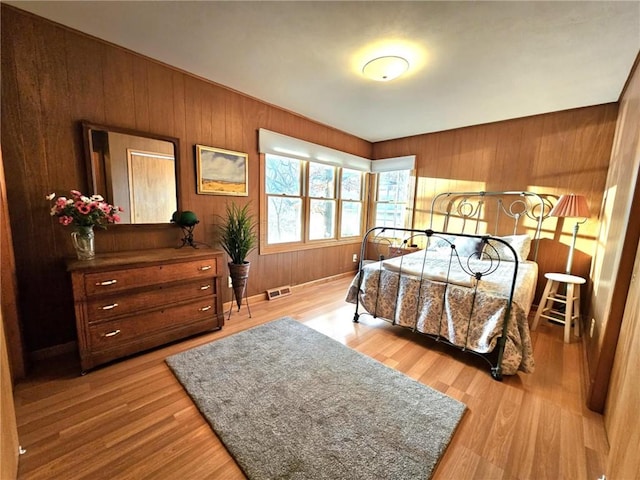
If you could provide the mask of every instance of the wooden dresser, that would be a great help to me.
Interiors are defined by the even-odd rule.
[[[96,259],[89,261],[70,260],[66,265],[72,280],[78,341],[82,373],[100,364],[198,333],[221,328],[224,322],[220,290],[220,281],[223,265],[223,252],[209,249],[167,248],[96,255]]]

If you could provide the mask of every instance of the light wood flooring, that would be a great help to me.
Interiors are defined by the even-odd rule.
[[[362,316],[359,324],[352,323],[354,306],[343,301],[350,278],[344,278],[295,290],[293,295],[278,300],[251,303],[252,318],[248,318],[244,305],[240,313],[234,312],[222,331],[200,336],[97,369],[81,377],[75,356],[41,362],[15,392],[20,443],[27,451],[20,459],[19,479],[240,479],[245,477],[164,363],[164,357],[284,316],[290,316],[331,337],[465,403],[469,407],[433,478],[438,479],[595,479],[603,473],[608,448],[601,416],[584,407],[584,367],[581,342],[562,343],[562,327],[542,323],[533,337],[537,367],[535,373],[506,377],[502,383],[492,379],[483,360],[437,344],[386,322]]]

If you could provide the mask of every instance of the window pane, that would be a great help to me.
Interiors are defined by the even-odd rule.
[[[361,200],[362,178],[362,173],[354,170],[343,169],[342,173],[341,194],[341,198],[344,200]]]
[[[386,227],[405,227],[405,216],[406,208],[405,204],[392,204],[378,203],[376,206],[376,211],[375,226]]]
[[[268,228],[267,243],[270,244],[302,241],[302,223],[301,218],[302,204],[302,200],[298,198],[274,197],[268,197]]]
[[[266,194],[283,194],[297,196],[301,196],[301,167],[302,163],[300,160],[267,155],[265,167],[266,185]]]
[[[326,198],[335,198],[335,167],[311,162],[309,164],[309,197]]]
[[[399,171],[381,172],[378,175],[378,182],[377,201],[405,202],[408,200],[409,170],[403,170]]]
[[[309,238],[312,240],[334,238],[335,236],[335,201],[329,200],[312,200],[310,202],[310,217]]]
[[[362,205],[360,202],[343,202],[342,205],[341,230],[341,237],[359,236],[361,233]]]

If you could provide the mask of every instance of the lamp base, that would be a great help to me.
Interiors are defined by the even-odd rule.
[[[176,248],[181,248],[185,246],[189,246],[195,249],[198,248],[193,238],[193,232],[195,225],[191,226],[181,226],[182,232],[183,230],[183,235],[182,244]]]
[[[570,275],[572,267],[575,248],[576,241],[580,223],[585,223],[583,222],[577,222],[576,223],[573,229],[573,235],[566,266],[565,271],[566,275]]]

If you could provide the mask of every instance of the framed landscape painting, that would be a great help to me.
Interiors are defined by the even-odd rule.
[[[201,145],[196,145],[197,183],[197,194],[248,196],[248,154]]]

